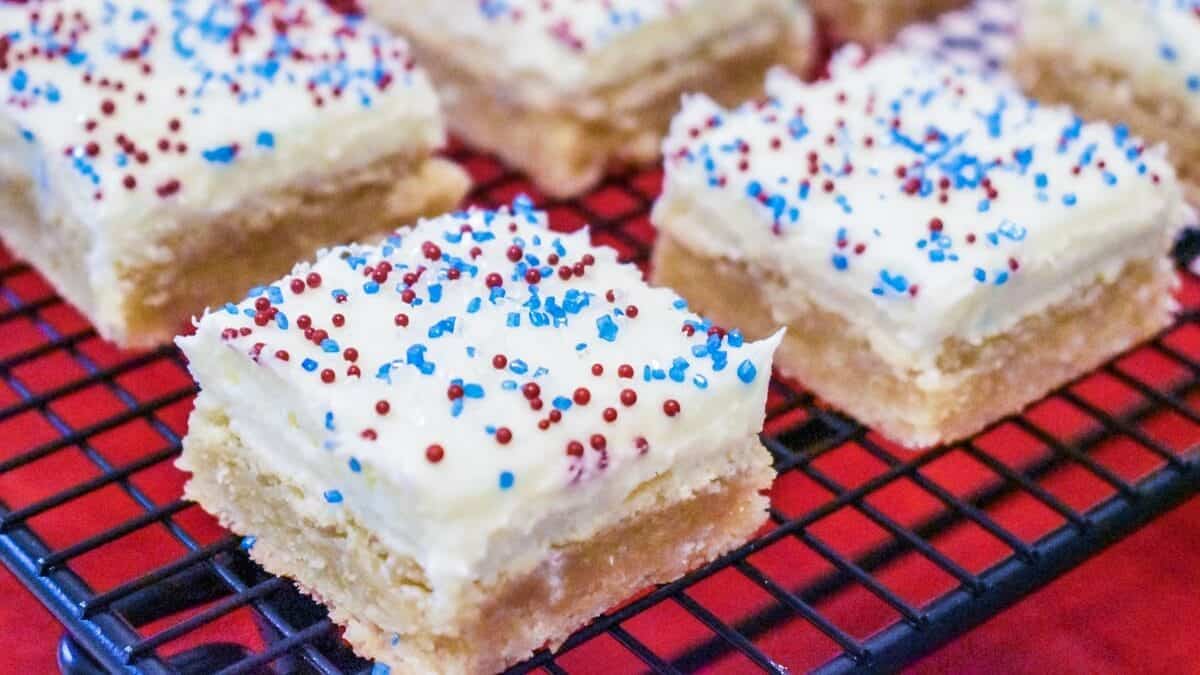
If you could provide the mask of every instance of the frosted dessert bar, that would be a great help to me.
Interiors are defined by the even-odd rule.
[[[1022,0],[1022,37],[1014,68],[1029,94],[1041,100],[1071,104],[1083,117],[1127,123],[1133,131],[1153,142],[1165,142],[1192,204],[1200,204],[1200,3],[1182,0]]]
[[[910,24],[930,20],[942,13],[961,8],[969,4],[969,0],[807,0],[813,12],[823,21],[833,36],[837,39],[872,45],[884,43],[892,39],[901,29]]]
[[[91,319],[101,335],[123,345],[143,346],[168,341],[195,312],[285,273],[295,261],[327,245],[387,232],[420,216],[454,208],[467,187],[466,175],[449,162],[431,156],[446,136],[434,92],[403,42],[358,17],[340,15],[321,2],[234,3],[222,0],[135,1],[131,0],[67,0],[5,3],[0,12],[0,235],[14,252],[35,264],[66,298]]]
[[[179,465],[193,474],[185,492],[237,532],[255,535],[252,557],[326,603],[355,650],[402,673],[477,673],[498,671],[544,645],[557,645],[583,622],[651,583],[667,581],[743,542],[765,520],[765,491],[773,479],[769,455],[758,440],[776,338],[753,343],[693,315],[674,292],[647,287],[635,266],[618,264],[614,250],[589,246],[587,233],[559,234],[545,228],[546,217],[521,199],[511,209],[453,214],[398,231],[381,245],[336,247],[247,298],[204,315],[194,336],[178,339],[201,388]]]
[[[568,2],[447,0],[366,0],[367,12],[409,38],[443,96],[451,129],[475,146],[495,152],[507,163],[524,170],[546,191],[557,196],[577,195],[595,184],[608,166],[657,160],[660,142],[684,92],[700,90],[731,104],[760,94],[762,74],[773,64],[786,64],[802,72],[812,60],[812,21],[803,4],[792,0],[572,0]]]
[[[1065,107],[1040,107],[1003,79],[976,74],[921,57],[888,52],[868,61],[853,48],[837,55],[830,80],[808,86],[779,71],[769,75],[767,100],[728,111],[701,95],[689,98],[666,140],[665,190],[652,216],[662,233],[656,252],[655,281],[674,287],[714,320],[742,326],[748,335],[765,335],[781,324],[789,328],[776,364],[825,399],[909,447],[927,446],[968,436],[1169,325],[1177,276],[1168,255],[1173,235],[1188,217],[1180,185],[1160,148],[1147,148],[1123,126],[1084,122]]]

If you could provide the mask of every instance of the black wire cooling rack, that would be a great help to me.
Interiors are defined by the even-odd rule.
[[[764,440],[780,473],[768,521],[754,540],[720,560],[667,585],[651,589],[580,630],[555,654],[541,653],[510,672],[753,672],[879,672],[895,670],[989,618],[1200,490],[1200,281],[1193,277],[1184,284],[1184,311],[1174,329],[971,440],[919,454],[906,453],[785,381],[772,381]],[[349,652],[321,608],[248,560],[239,538],[221,531],[195,506],[179,498],[183,476],[172,467],[194,391],[180,355],[172,347],[133,355],[108,347],[27,265],[0,255],[0,558],[68,629],[59,649],[59,664],[68,673],[381,673]],[[614,246],[630,260],[645,264],[654,236],[647,216],[662,175],[651,169],[614,177],[586,198],[564,202],[542,201],[557,228],[572,229],[591,222],[596,242]],[[534,188],[493,159],[459,148],[451,152],[477,179],[473,202],[495,206]],[[1177,250],[1181,264],[1200,255],[1200,237],[1190,237]]]

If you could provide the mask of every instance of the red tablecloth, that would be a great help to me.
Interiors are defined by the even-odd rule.
[[[1168,515],[998,617],[917,664],[913,672],[965,675],[976,673],[1200,673],[1200,591],[1200,498]],[[0,673],[39,674],[57,672],[53,653],[62,628],[6,570],[0,569]]]

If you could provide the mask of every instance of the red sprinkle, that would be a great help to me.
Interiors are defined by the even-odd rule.
[[[435,444],[426,447],[425,455],[428,462],[436,464],[440,462],[444,457],[444,450],[442,446]]]
[[[663,403],[663,410],[666,415],[670,417],[674,417],[680,412],[681,408],[679,402],[673,399],[669,399]]]
[[[512,439],[512,431],[506,427],[501,427],[496,430],[495,437],[500,444],[508,444]]]
[[[587,405],[590,400],[590,391],[584,387],[580,387],[575,390],[573,396],[574,402],[579,405]]]
[[[390,403],[385,400],[380,400],[376,403],[375,408],[376,412],[380,415],[387,415],[390,411]]]

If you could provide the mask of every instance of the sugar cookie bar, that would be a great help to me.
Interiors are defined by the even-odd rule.
[[[825,399],[907,446],[920,447],[962,439],[1168,325],[1176,276],[1168,255],[1172,236],[1188,217],[1182,191],[1161,149],[1147,149],[1123,127],[1085,123],[1065,108],[1039,107],[1007,82],[908,54],[885,53],[864,64],[861,50],[840,52],[828,81],[808,86],[781,72],[769,75],[767,100],[727,111],[701,95],[688,99],[665,144],[665,189],[652,217],[662,233],[656,253],[655,281],[674,287],[715,320],[731,322],[759,336],[782,324],[789,328],[776,364]]]
[[[932,19],[939,14],[966,6],[970,0],[807,0],[813,12],[824,22],[836,39],[866,44],[880,44],[888,41],[907,25]]]
[[[404,673],[476,673],[498,671],[544,645],[556,645],[582,623],[646,585],[667,581],[741,543],[762,523],[772,476],[769,455],[758,440],[776,337],[751,344],[735,331],[725,333],[690,312],[676,293],[646,286],[635,266],[619,264],[612,249],[590,247],[586,231],[565,235],[547,230],[545,216],[520,199],[509,211],[470,211],[423,222],[376,245],[335,248],[246,299],[203,316],[194,336],[178,339],[201,388],[180,465],[194,473],[186,492],[237,532],[255,534],[254,559],[325,602],[357,651]]]
[[[340,15],[321,2],[232,3],[226,0],[179,0],[171,3],[130,0],[45,0],[0,6],[0,235],[13,251],[35,264],[63,295],[90,318],[101,335],[123,345],[145,346],[170,340],[194,313],[286,272],[295,261],[329,245],[388,231],[420,216],[453,208],[467,189],[466,175],[449,162],[431,156],[445,136],[436,96],[403,42],[358,17]]]
[[[1022,0],[1022,37],[1014,68],[1029,94],[1041,100],[1071,104],[1083,117],[1127,123],[1135,132],[1153,142],[1167,142],[1170,157],[1185,184],[1191,203],[1200,204],[1200,4],[1179,0]]]
[[[576,0],[550,3],[539,0],[480,1],[474,0],[366,0],[367,11],[409,37],[443,96],[451,129],[476,146],[495,152],[506,162],[527,171],[543,190],[558,196],[571,196],[594,186],[609,165],[653,161],[658,157],[660,142],[684,92],[703,91],[730,104],[761,94],[761,77],[768,67],[782,63],[803,72],[812,58],[812,20],[802,4],[789,0]]]

